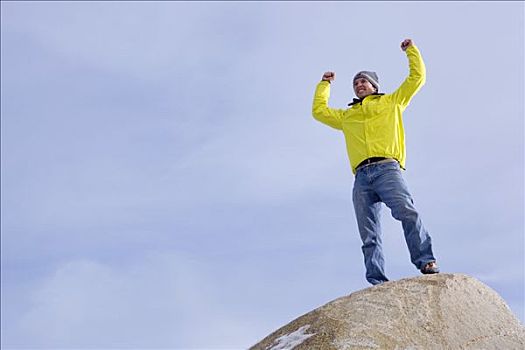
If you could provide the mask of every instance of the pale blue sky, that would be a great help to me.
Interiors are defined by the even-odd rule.
[[[443,271],[471,274],[497,291],[523,323],[524,316],[524,2],[285,2],[1,2],[1,80],[2,348],[120,348],[245,349],[287,322],[342,295],[367,287],[350,192],[353,184],[342,134],[313,120],[310,109],[314,90],[324,71],[333,70],[337,75],[329,105],[343,109],[352,98],[351,77],[359,70],[376,70],[384,92],[392,92],[408,73],[406,57],[398,46],[404,38],[413,38],[427,65],[427,82],[404,114],[408,152],[406,177],[424,221],[434,240],[434,250]],[[411,265],[401,228],[384,208],[383,219],[387,273],[391,280],[419,275]]]

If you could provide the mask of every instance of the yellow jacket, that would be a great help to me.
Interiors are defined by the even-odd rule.
[[[374,157],[386,157],[396,159],[404,170],[406,156],[404,128],[403,127],[402,113],[409,104],[411,99],[425,83],[426,77],[426,69],[420,53],[416,46],[412,45],[406,49],[409,65],[409,75],[396,91],[390,94],[378,95],[370,95],[364,98],[362,102],[357,103],[346,109],[335,109],[328,107],[328,101],[330,94],[330,83],[322,80],[317,86],[313,102],[312,113],[315,119],[344,132],[348,154],[353,173],[355,174],[357,165],[367,158]]]

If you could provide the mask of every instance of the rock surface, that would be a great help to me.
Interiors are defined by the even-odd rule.
[[[326,350],[397,349],[401,350],[432,349],[488,349],[525,350],[525,329],[512,313],[504,301],[496,292],[474,278],[460,274],[437,274],[399,280],[368,288],[337,299],[302,316],[276,331],[249,349],[252,350]]]

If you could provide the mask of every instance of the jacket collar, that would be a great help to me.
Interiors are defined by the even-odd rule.
[[[362,103],[362,102],[366,97],[371,96],[380,96],[385,94],[383,93],[373,93],[370,95],[365,96],[363,99],[355,98],[352,99],[354,100],[347,105],[350,106],[351,106],[358,103]]]

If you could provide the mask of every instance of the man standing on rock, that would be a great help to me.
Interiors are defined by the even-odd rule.
[[[328,107],[331,82],[335,80],[335,72],[325,72],[315,91],[312,113],[315,119],[343,132],[345,137],[348,155],[355,178],[353,193],[353,200],[358,227],[363,244],[362,248],[366,270],[366,279],[373,285],[388,281],[384,269],[384,258],[382,248],[382,235],[380,227],[380,217],[381,201],[390,208],[394,218],[401,221],[412,262],[423,274],[431,274],[439,272],[432,250],[431,237],[423,225],[401,173],[401,169],[405,169],[406,150],[402,114],[412,98],[424,84],[426,77],[425,66],[418,48],[414,45],[411,39],[406,39],[401,44],[401,49],[406,53],[409,63],[409,75],[397,90],[390,94],[379,93],[378,75],[374,72],[364,70],[356,74],[353,80],[353,86],[356,96],[346,109],[334,109]]]

